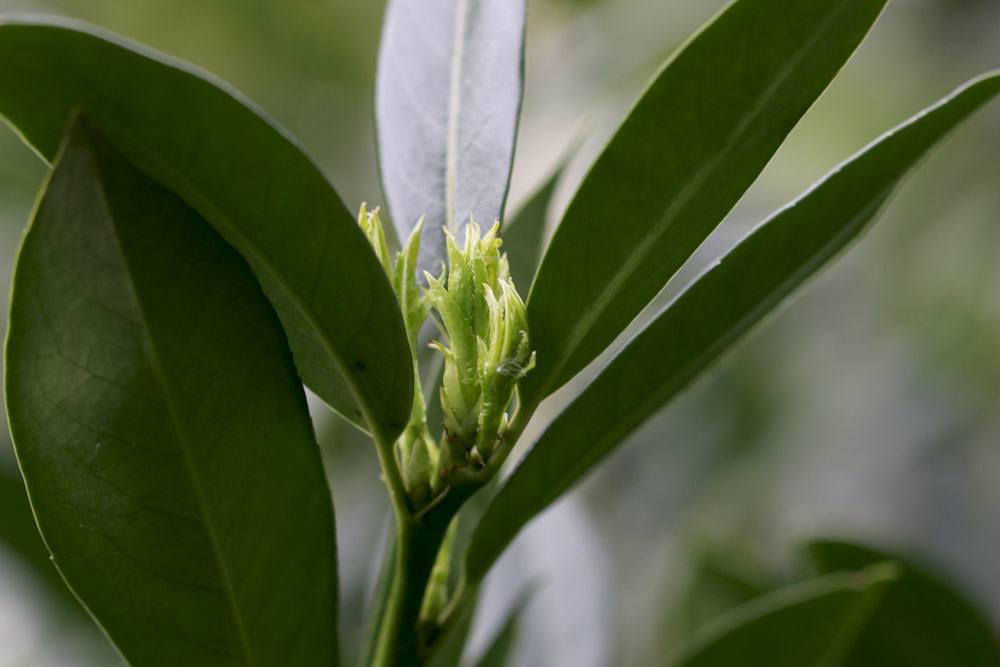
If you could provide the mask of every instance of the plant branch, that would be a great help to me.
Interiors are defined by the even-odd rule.
[[[513,418],[500,443],[487,463],[484,475],[487,482],[499,473],[500,469],[507,459],[537,409],[538,403],[518,406]]]
[[[420,615],[428,582],[449,525],[463,504],[479,486],[453,487],[438,505],[420,519],[408,514],[397,516],[397,541],[393,583],[372,667],[418,667],[424,664],[427,653],[429,636],[436,628],[436,622],[429,627],[423,627]]]
[[[397,523],[410,516],[410,510],[404,483],[402,478],[393,443],[387,441],[380,430],[373,428],[372,434],[380,466],[396,515]]]

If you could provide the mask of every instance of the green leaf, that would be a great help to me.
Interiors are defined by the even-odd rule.
[[[693,567],[683,592],[675,601],[660,628],[659,645],[668,646],[670,642],[690,635],[725,613],[755,599],[776,588],[772,577],[759,566],[751,563],[750,550],[736,545],[729,552],[714,548],[702,547],[694,557]]]
[[[900,577],[888,590],[881,605],[843,663],[844,667],[882,667],[888,665],[904,665],[908,667],[939,667],[943,665],[960,665],[964,667],[995,667],[1000,664],[1000,644],[994,629],[980,611],[942,580],[906,559],[862,545],[836,541],[820,541],[809,546],[810,557],[823,573],[862,569],[875,562],[892,561],[898,565]]]
[[[849,648],[876,608],[895,574],[893,566],[884,564],[858,573],[833,575],[790,587],[755,600],[721,617],[696,636],[669,665],[673,667],[745,667],[749,665],[766,665],[770,667],[826,667],[839,664],[837,659]]]
[[[380,432],[388,442],[403,428],[409,416],[412,396],[412,366],[402,318],[389,282],[359,227],[323,174],[291,137],[236,92],[182,64],[77,23],[51,19],[2,18],[0,28],[0,112],[48,162],[53,159],[72,110],[81,109],[133,164],[180,196],[246,257],[282,320],[302,379],[337,411],[354,422]]]
[[[131,663],[137,665],[332,665],[337,663],[337,588],[335,535],[331,501],[304,396],[279,323],[245,262],[175,195],[138,173],[87,125],[77,124],[71,131],[26,236],[17,262],[6,353],[5,394],[16,451],[42,535],[66,581]]]
[[[457,667],[462,664],[462,658],[471,635],[475,613],[479,600],[479,592],[475,591],[471,596],[463,601],[463,605],[448,632],[435,648],[428,662],[428,667]]]
[[[380,167],[388,207],[399,238],[405,240],[419,219],[425,215],[419,266],[437,276],[441,272],[445,256],[444,226],[457,236],[471,216],[488,228],[503,215],[515,145],[522,90],[525,0],[392,0],[387,7],[378,67],[376,109]]]
[[[801,198],[766,221],[690,287],[629,342],[600,375],[548,426],[501,490],[477,530],[467,561],[472,579],[481,578],[522,526],[568,489],[626,438],[634,429],[676,395],[738,339],[851,242],[875,216],[905,175],[941,138],[1000,91],[1000,71],[980,77],[879,139],[835,170]]]
[[[522,291],[530,286],[544,251],[546,236],[546,222],[557,187],[568,163],[567,159],[560,164],[502,229],[503,250],[507,253],[511,275],[516,286]]]
[[[760,173],[795,124],[838,72],[873,24],[886,0],[737,0],[694,36],[661,70],[590,170],[568,208],[546,252],[529,296],[529,317],[538,365],[521,385],[523,403],[532,407],[586,366],[624,330],[719,223]]]
[[[382,628],[382,623],[386,614],[395,577],[396,553],[396,536],[394,531],[389,531],[386,536],[386,540],[378,569],[376,583],[370,603],[365,613],[366,617],[362,636],[360,642],[355,663],[358,667],[367,667],[373,663],[378,647],[378,641]]]

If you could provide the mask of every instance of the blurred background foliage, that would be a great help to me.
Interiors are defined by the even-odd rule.
[[[993,104],[922,167],[867,238],[669,408],[646,425],[598,472],[527,531],[491,577],[473,635],[480,648],[528,587],[533,593],[521,624],[515,665],[657,665],[680,637],[735,602],[793,576],[803,541],[816,536],[853,537],[916,556],[968,593],[996,622],[1000,613],[1000,247],[1000,111]],[[300,138],[325,169],[349,206],[380,202],[371,122],[374,73],[383,3],[377,0],[0,0],[0,10],[53,13],[84,19],[202,66],[239,87]],[[976,73],[1000,66],[1000,3],[995,0],[895,0],[849,65],[796,131],[750,193],[661,298],[670,298],[712,256],[871,139]],[[530,0],[524,112],[512,193],[515,204],[528,196],[581,134],[585,139],[558,191],[556,217],[587,165],[663,58],[724,3],[720,0]],[[114,652],[86,620],[43,555],[3,429],[0,441],[0,666],[114,665]],[[359,437],[317,408],[317,422],[337,505],[345,644],[355,642],[389,519],[373,453]],[[0,299],[5,313],[11,261],[46,167],[8,130],[0,131]]]

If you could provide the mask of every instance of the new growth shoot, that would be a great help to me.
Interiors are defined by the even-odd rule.
[[[369,212],[363,204],[358,221],[381,262],[399,299],[413,356],[415,384],[413,409],[406,429],[396,444],[396,454],[410,501],[419,509],[454,483],[471,481],[485,484],[491,460],[506,434],[518,382],[533,366],[525,304],[512,281],[497,222],[484,234],[473,219],[467,225],[462,246],[447,230],[447,264],[439,278],[425,272],[426,290],[418,285],[415,272],[422,226],[420,221],[393,261],[378,208]],[[439,393],[443,416],[443,431],[437,440],[429,432],[417,358],[418,332],[432,309],[443,339],[430,344],[444,356],[444,368]]]
[[[453,236],[446,232],[448,264],[446,279],[424,274],[429,285],[427,295],[442,325],[449,346],[436,341],[431,345],[444,355],[445,364],[440,394],[444,417],[444,427],[438,478],[446,480],[455,473],[481,471],[506,433],[509,418],[508,411],[518,381],[531,369],[534,359],[530,347],[525,305],[513,284],[496,223],[484,236],[473,220],[467,226],[464,246],[460,247]]]

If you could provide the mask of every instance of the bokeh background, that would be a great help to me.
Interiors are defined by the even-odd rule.
[[[953,581],[997,621],[1000,617],[1000,353],[1000,106],[992,104],[925,163],[866,238],[687,392],[633,436],[610,461],[526,531],[492,576],[474,634],[480,647],[512,601],[530,590],[516,665],[653,665],[718,602],[702,590],[706,572],[765,587],[793,576],[802,541],[818,536],[859,538],[913,555]],[[52,13],[81,18],[205,67],[244,91],[297,136],[320,161],[348,205],[381,201],[373,148],[372,91],[383,1],[370,0],[0,0],[0,11]],[[996,0],[894,0],[868,39],[727,221],[662,296],[673,294],[709,259],[862,145],[976,73],[1000,66],[1000,3]],[[516,207],[539,184],[579,135],[585,138],[559,189],[554,220],[592,158],[658,65],[685,37],[723,4],[722,0],[530,0],[525,103],[511,198]],[[36,535],[4,429],[0,433],[0,667],[120,665],[113,651],[62,586]],[[318,408],[316,416],[337,506],[342,565],[343,637],[348,649],[355,640],[390,516],[369,445]],[[5,311],[12,260],[45,167],[10,131],[0,127],[0,303]]]

